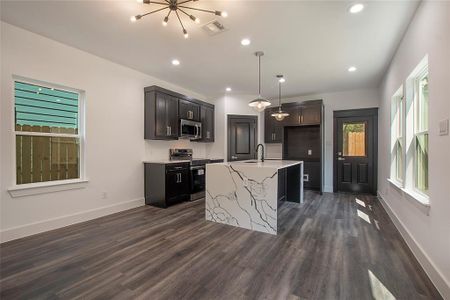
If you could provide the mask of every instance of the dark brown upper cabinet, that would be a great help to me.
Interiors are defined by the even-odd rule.
[[[179,117],[180,119],[184,119],[196,121],[200,121],[200,105],[196,103],[186,100],[180,99],[179,102]]]
[[[307,105],[301,106],[301,113],[300,124],[303,125],[316,125],[321,123],[322,105],[319,105],[316,104],[312,105]]]
[[[277,121],[271,114],[277,111],[279,107],[273,107],[265,110],[264,126],[265,128],[265,143],[280,143],[283,141],[282,140],[284,121]]]
[[[201,121],[202,125],[202,137],[201,142],[214,142],[215,136],[215,123],[214,110],[214,106],[211,106],[201,105],[200,112]]]
[[[178,139],[178,99],[170,95],[156,91],[145,92],[144,115],[145,122],[144,133],[145,139],[158,139],[165,140]]]
[[[184,119],[202,122],[202,139],[195,141],[204,142],[214,142],[214,105],[209,103],[194,99],[172,91],[156,86],[149,86],[144,89],[145,96],[144,109],[144,138],[155,140],[171,140],[178,139],[179,135],[179,129],[180,119]]]
[[[314,100],[312,101],[308,101],[297,103],[287,103],[282,105],[283,110],[289,113],[289,116],[283,120],[283,125],[286,126],[312,125],[317,125],[321,124],[322,102],[318,102],[318,100]]]

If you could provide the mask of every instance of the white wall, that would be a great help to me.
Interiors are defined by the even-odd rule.
[[[247,105],[252,100],[256,98],[256,95],[237,95],[230,93],[215,100],[216,118],[216,130],[215,143],[211,145],[206,146],[209,157],[227,158],[227,115],[251,115],[258,116],[258,143],[263,140],[263,117],[257,112]]]
[[[282,103],[311,100],[322,99],[324,103],[324,118],[325,152],[324,167],[325,171],[324,186],[324,192],[333,192],[333,111],[339,110],[365,108],[378,107],[379,103],[378,89],[364,89],[362,90],[355,90],[336,92],[322,93],[282,99]],[[281,144],[267,144],[266,149],[267,157],[274,158],[282,158],[282,148]],[[353,75],[357,76],[357,74],[351,74]]]
[[[163,141],[144,141],[143,122],[144,87],[156,84],[175,91],[204,100],[203,96],[114,63],[2,22],[1,27],[1,145],[0,200],[1,212],[0,229],[3,241],[55,228],[143,204],[143,160],[148,159],[168,158],[168,148],[178,146],[194,147],[195,156],[204,156],[206,152],[205,144],[182,141],[167,142]],[[13,169],[15,165],[13,159],[14,149],[13,120],[13,74],[77,89],[84,90],[86,95],[86,165],[88,182],[84,188],[46,194],[15,198],[11,197],[7,190],[14,185]],[[107,192],[107,197],[103,198],[103,192]]]
[[[450,118],[450,2],[444,1],[425,1],[419,7],[386,73],[380,89],[380,94],[382,99],[379,116],[379,193],[382,197],[385,206],[410,247],[434,283],[446,299],[450,299],[450,184],[450,136],[438,136],[438,121]],[[390,171],[390,128],[389,130],[391,97],[426,54],[428,54],[429,68],[429,112],[430,116],[429,133],[429,184],[430,208],[429,213],[414,200],[404,195],[387,181]]]

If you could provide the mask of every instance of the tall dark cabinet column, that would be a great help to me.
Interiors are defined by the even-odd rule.
[[[270,114],[279,108],[270,108],[265,110],[265,130],[264,135],[265,139],[265,143],[282,143],[283,160],[300,160],[304,161],[304,188],[323,191],[324,179],[324,128],[323,124],[324,116],[324,108],[322,100],[311,100],[302,102],[282,103],[282,110],[288,112],[289,116],[282,121],[277,121]]]

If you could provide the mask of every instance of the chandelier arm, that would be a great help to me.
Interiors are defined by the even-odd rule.
[[[178,6],[185,3],[191,2],[194,0],[186,0],[184,1],[183,1],[179,3],[177,3],[177,7]]]
[[[169,10],[169,11],[166,17],[168,18],[170,15],[172,11],[173,10]]]
[[[171,3],[167,2],[168,3],[160,2],[150,1],[148,2],[143,2],[144,4],[148,4],[148,5],[152,4],[167,5]]]
[[[184,32],[185,30],[185,28],[182,22],[177,10],[175,10],[175,12],[182,28],[183,30]]]
[[[177,9],[179,10],[187,16],[189,17],[191,16],[182,9],[180,8]]]
[[[169,8],[168,6],[163,8],[162,8],[146,13],[140,16],[142,17],[158,12]]]
[[[183,8],[187,9],[196,10],[198,11],[211,13],[215,14],[215,11],[202,9],[189,7],[185,6],[179,6],[181,5],[177,6]]]

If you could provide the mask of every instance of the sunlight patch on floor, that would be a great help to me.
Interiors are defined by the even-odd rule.
[[[369,216],[365,213],[361,211],[358,209],[357,208],[357,213],[359,217],[368,223],[371,224],[371,222]]]
[[[394,300],[396,299],[393,295],[373,273],[369,270],[368,271],[373,298],[377,300]]]
[[[355,198],[356,203],[363,207],[366,207],[365,203],[361,200],[357,198]]]

